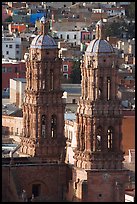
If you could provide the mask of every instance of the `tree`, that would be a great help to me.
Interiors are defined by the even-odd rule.
[[[112,36],[112,37],[114,36],[120,38],[122,37],[122,33],[125,32],[128,34],[126,35],[131,37],[131,38],[135,37],[135,27],[134,23],[129,23],[131,24],[124,22],[126,21],[122,20],[118,22],[115,22],[109,23],[105,25],[105,35],[108,36]]]
[[[126,13],[127,17],[131,20],[135,20],[135,2],[131,2],[130,4],[126,9]]]
[[[114,22],[106,24],[105,30],[106,36],[114,36],[120,38],[121,37],[121,33],[126,30],[127,26],[127,25],[124,21],[120,21],[118,22]]]
[[[75,60],[72,68],[72,71],[70,75],[70,82],[73,84],[80,84],[81,82],[81,75],[80,64],[80,60],[77,60],[76,62]]]

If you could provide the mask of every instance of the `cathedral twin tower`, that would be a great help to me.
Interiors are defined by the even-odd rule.
[[[48,29],[49,25],[44,16],[41,20],[41,34],[35,37],[32,42],[30,48],[30,54],[28,59],[26,63],[27,70],[26,71],[26,80],[25,101],[23,107],[24,133],[21,143],[22,144],[21,151],[23,153],[32,156],[39,157],[48,161],[56,162],[62,159],[65,153],[64,119],[64,111],[65,105],[62,98],[63,91],[61,89],[61,69],[60,69],[62,61],[58,56],[58,48],[53,38],[48,35]]]
[[[74,156],[75,162],[72,168],[72,179],[70,182],[68,192],[66,193],[68,200],[74,201],[107,202],[124,202],[124,187],[127,173],[123,168],[122,164],[123,160],[123,153],[121,145],[122,136],[121,129],[122,117],[119,99],[117,97],[117,61],[115,52],[113,48],[104,38],[104,26],[101,19],[96,26],[96,38],[92,40],[87,48],[81,64],[81,70],[82,78],[81,83],[82,91],[78,106],[76,115],[77,129],[76,135],[77,145]],[[49,24],[44,16],[41,20],[41,33],[33,39],[30,48],[30,52],[26,64],[26,81],[25,100],[23,106],[23,119],[24,129],[23,136],[21,140],[21,147],[20,152],[35,158],[38,158],[45,162],[65,163],[65,150],[66,140],[64,134],[64,111],[65,105],[62,98],[63,91],[61,89],[61,66],[62,60],[58,56],[58,48],[53,38],[48,34]],[[72,196],[72,188],[75,195]]]

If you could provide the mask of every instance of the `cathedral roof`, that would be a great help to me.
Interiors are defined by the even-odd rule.
[[[36,36],[32,41],[31,46],[29,47],[34,48],[43,48],[48,49],[57,48],[58,47],[54,39],[49,35],[44,35],[43,34]]]
[[[47,20],[45,16],[44,16],[40,19],[41,27],[41,34],[36,36],[33,40],[32,39],[31,46],[29,47],[33,48],[37,48],[41,49],[42,48],[46,49],[50,49],[57,48],[58,47],[54,39],[48,34],[49,30],[49,23],[48,18]]]
[[[106,40],[100,39],[95,39],[91,41],[86,50],[86,52],[95,53],[114,53],[114,49],[113,48]]]

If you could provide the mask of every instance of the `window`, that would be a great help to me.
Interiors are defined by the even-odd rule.
[[[69,39],[69,35],[67,35],[67,39]]]
[[[99,80],[99,98],[102,98],[103,96],[102,92],[103,88],[103,77],[100,77]]]
[[[68,74],[63,74],[64,78],[67,79],[68,79]]]
[[[14,47],[10,44],[9,47],[10,48]]]
[[[7,43],[6,46],[7,47],[8,47]]]
[[[111,95],[110,97],[111,91],[111,82],[109,77],[107,77],[107,100],[110,100]]]
[[[93,35],[93,39],[95,39],[95,35]]]
[[[64,72],[68,72],[68,65],[63,65],[63,70]]]
[[[102,127],[100,125],[97,129],[96,143],[96,149],[97,151],[101,151],[101,144],[102,136],[101,138],[102,131]]]
[[[16,66],[15,68],[15,73],[19,72],[18,71],[18,68]]]
[[[33,184],[32,187],[32,194],[35,196],[33,197],[38,197],[40,195],[41,185],[39,184]]]
[[[16,44],[16,48],[19,48],[19,44]]]
[[[72,103],[75,104],[76,103],[76,99],[72,99]]]
[[[7,72],[7,68],[6,67],[2,67],[2,72]]]
[[[46,136],[46,119],[45,115],[42,115],[42,131],[41,129],[42,138],[45,138]]]
[[[19,51],[16,51],[16,54],[19,54]]]
[[[76,33],[74,36],[74,39],[76,39]]]
[[[108,146],[107,144],[108,148],[108,149],[112,149],[112,143],[113,131],[111,127],[109,127],[107,133],[107,140]]]
[[[18,133],[18,129],[17,127],[17,132],[16,132],[18,135],[19,131]]]
[[[60,39],[64,38],[63,37],[61,33],[60,35]]]
[[[51,135],[52,139],[54,137],[56,137],[57,133],[57,120],[56,115],[52,115],[51,122]]]
[[[45,80],[43,80],[42,83],[42,89],[45,89]]]
[[[6,54],[9,55],[9,51],[6,51]]]
[[[13,127],[11,127],[11,132],[10,132],[12,136],[13,132]]]
[[[53,90],[54,86],[54,79],[53,74],[53,70],[51,70],[50,73],[50,90]]]
[[[12,72],[12,68],[7,68],[7,72],[11,72],[10,73]]]

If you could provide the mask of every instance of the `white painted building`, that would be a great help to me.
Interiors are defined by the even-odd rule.
[[[20,60],[21,58],[21,38],[19,37],[13,37],[3,36],[2,39],[2,58],[9,59],[15,59]]]
[[[125,193],[125,202],[135,202],[135,192],[129,192],[131,191]]]
[[[70,164],[74,164],[74,157],[73,159],[74,154],[74,150],[77,146],[76,135],[76,130],[77,126],[74,118],[75,114],[73,113],[67,113],[65,117],[65,137],[67,138],[67,142],[66,157],[66,162]]]
[[[60,40],[61,39],[68,41],[66,42],[73,43],[74,47],[76,45],[80,45],[81,43],[81,31],[80,30],[68,31],[70,30],[62,31],[58,30],[60,31],[54,31],[56,38],[57,36]]]
[[[79,100],[81,92],[81,85],[79,84],[62,84],[61,86],[64,91],[63,97],[66,104],[66,110],[70,110],[74,112],[75,112],[77,108],[77,104]],[[24,78],[12,78],[14,79],[10,79],[10,103],[15,103],[17,107],[21,108],[24,101],[24,96],[26,83],[26,79]]]
[[[96,13],[100,13],[105,12],[100,8],[96,8],[91,10],[93,11],[91,12]]]
[[[120,49],[118,50],[123,50],[123,53],[126,54],[133,54],[131,55],[135,56],[135,40],[134,37],[131,41],[131,39],[124,41],[126,40],[122,41],[124,40],[119,40],[116,45],[116,48]]]
[[[26,82],[25,78],[13,78],[15,79],[10,79],[10,103],[15,103],[20,109],[22,106],[23,101],[24,103],[24,94]]]
[[[103,8],[102,11],[106,12],[108,15],[109,16],[113,17],[111,16],[118,16],[116,15],[121,16],[125,16],[125,8],[119,7],[113,7],[111,8]]]

